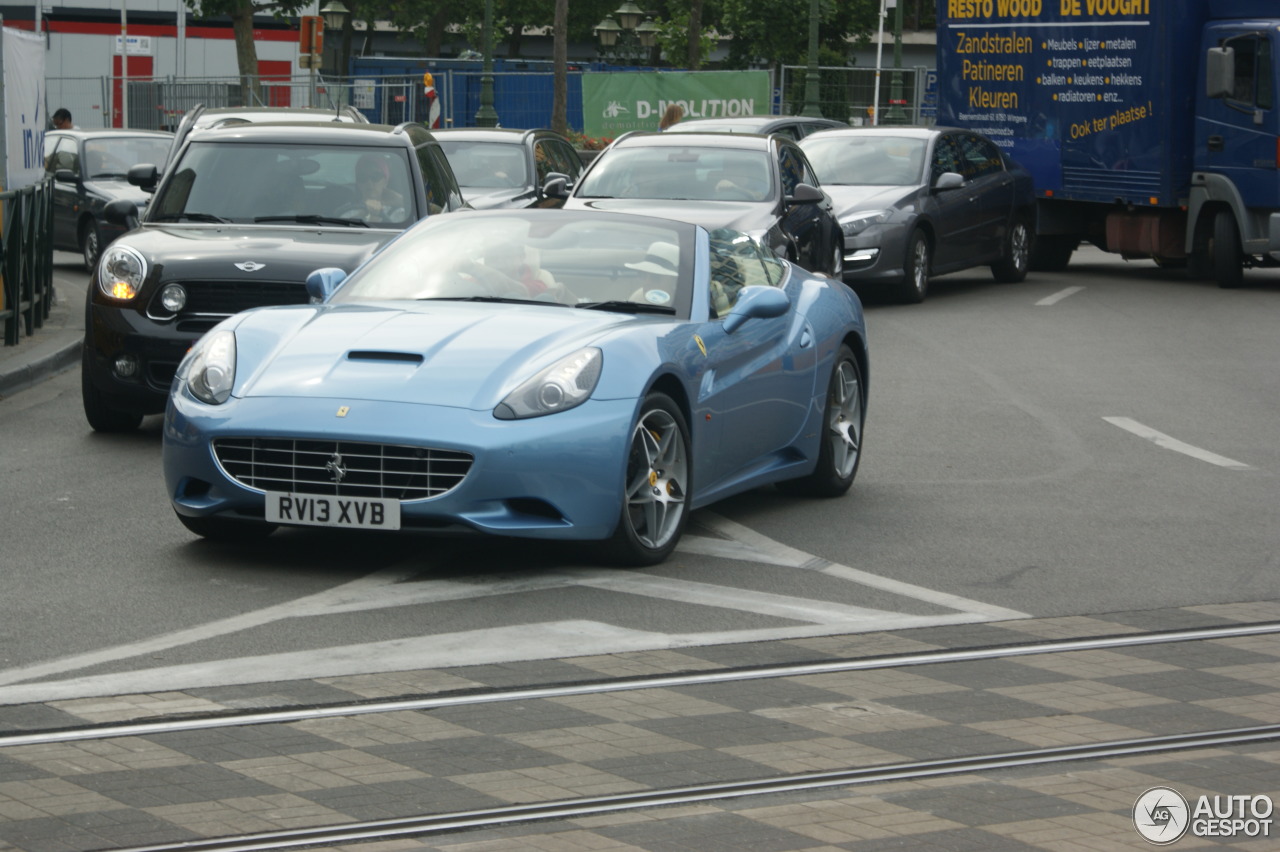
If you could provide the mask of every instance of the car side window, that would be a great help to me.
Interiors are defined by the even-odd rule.
[[[779,171],[784,195],[792,195],[797,185],[806,179],[806,163],[802,155],[793,145],[781,144],[779,148],[778,156],[779,160]]]
[[[974,179],[986,175],[997,173],[1003,170],[1003,162],[998,149],[993,143],[986,139],[970,134],[965,134],[961,137],[966,171],[962,172],[967,179]]]
[[[583,169],[582,161],[573,147],[565,142],[555,140],[551,145],[559,165],[557,170],[571,178],[571,182],[575,182]]]
[[[785,265],[763,245],[739,232],[720,228],[710,234],[711,261],[710,268],[710,303],[713,316],[723,318],[731,312],[743,287],[755,285],[776,287],[781,285],[786,273]]]
[[[460,208],[464,203],[462,195],[455,176],[442,149],[436,144],[432,144],[427,147],[428,155],[435,164],[434,172],[436,176],[435,182],[437,195],[442,196],[444,209],[450,211]]]
[[[535,142],[534,149],[537,178],[537,186],[542,186],[550,174],[560,171],[560,166],[551,140],[542,139]]]
[[[78,145],[75,139],[64,137],[58,139],[46,169],[51,172],[61,169],[69,169],[78,173],[80,168],[80,159],[78,151]]]
[[[942,174],[949,172],[964,174],[960,154],[955,136],[948,134],[938,138],[935,146],[931,163],[931,176],[930,185],[934,184]]]

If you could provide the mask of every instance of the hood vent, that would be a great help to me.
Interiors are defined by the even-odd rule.
[[[348,353],[347,358],[352,361],[381,361],[420,364],[424,361],[424,356],[418,353],[360,350],[353,350]]]

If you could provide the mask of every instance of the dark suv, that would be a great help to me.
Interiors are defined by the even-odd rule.
[[[89,286],[82,366],[83,409],[91,426],[100,432],[135,429],[144,415],[162,412],[176,367],[191,344],[221,319],[251,307],[307,303],[306,276],[319,267],[339,267],[350,272],[389,240],[419,219],[465,206],[455,178],[434,136],[418,123],[397,126],[330,122],[309,124],[250,124],[192,132],[161,179],[155,165],[138,165],[129,171],[129,181],[155,193],[140,221],[133,201],[114,201],[106,209],[107,220],[138,225],[103,250]]]

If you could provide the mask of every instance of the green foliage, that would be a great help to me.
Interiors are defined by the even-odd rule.
[[[733,36],[727,65],[732,68],[743,68],[762,63],[785,65],[805,64],[807,60],[811,0],[723,0],[723,28]],[[875,30],[880,0],[819,0],[819,44],[835,52],[840,58],[839,64],[844,65],[847,50],[846,39]]]
[[[663,57],[669,63],[678,67],[684,67],[687,63],[687,56],[690,14],[687,10],[673,9],[668,12],[667,20],[655,19],[660,28],[656,38]],[[699,36],[701,64],[705,65],[718,42],[715,32],[704,26]]]

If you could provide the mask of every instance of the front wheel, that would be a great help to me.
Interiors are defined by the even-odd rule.
[[[928,293],[931,261],[931,252],[928,238],[923,231],[916,229],[912,233],[908,242],[908,247],[904,265],[904,277],[901,285],[900,294],[902,301],[910,303],[919,303],[924,301]]]
[[[1239,230],[1233,214],[1225,210],[1217,213],[1214,218],[1212,255],[1213,274],[1220,288],[1232,289],[1240,287],[1243,282],[1243,257],[1241,252]]]
[[[101,240],[97,223],[92,219],[88,219],[81,225],[80,234],[80,244],[83,261],[86,271],[93,272],[101,252]]]
[[[1079,244],[1079,238],[1069,235],[1041,235],[1035,238],[1029,257],[1029,268],[1036,271],[1057,272],[1065,270],[1068,266],[1072,255]]]
[[[88,348],[82,349],[82,405],[87,421],[96,432],[111,433],[126,432],[134,430],[140,425],[143,415],[135,412],[113,407],[93,383],[90,377]]]
[[[691,465],[688,452],[689,434],[682,412],[670,397],[656,392],[646,397],[632,430],[627,458],[620,516],[612,537],[605,542],[605,552],[610,561],[627,566],[645,566],[663,562],[675,548],[687,522]]]
[[[824,414],[824,427],[815,470],[807,476],[779,483],[778,488],[785,493],[799,496],[834,497],[844,494],[852,485],[860,462],[865,412],[861,371],[852,351],[847,345],[842,345],[830,378]]]
[[[838,281],[843,280],[844,262],[844,248],[843,241],[840,235],[836,234],[832,238],[831,258],[827,273],[831,278]]]
[[[1020,218],[1015,220],[1010,224],[1006,237],[1004,249],[1001,259],[991,267],[995,280],[1004,283],[1018,283],[1025,279],[1029,266],[1032,239],[1031,232],[1026,220]]]

